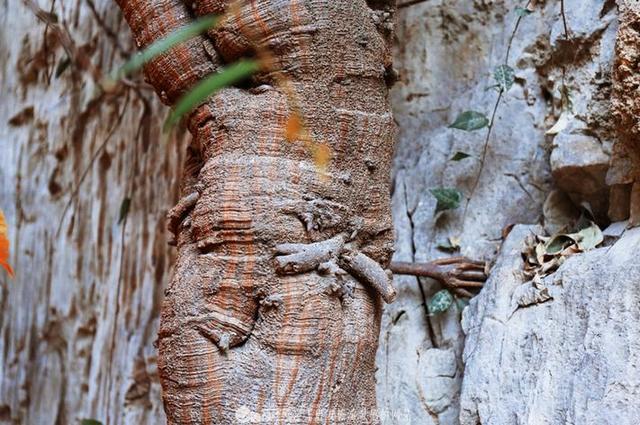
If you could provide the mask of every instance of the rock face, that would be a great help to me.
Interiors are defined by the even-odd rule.
[[[461,425],[543,424],[636,424],[640,419],[640,327],[636,325],[640,317],[640,266],[636,254],[640,246],[640,229],[629,230],[611,247],[602,248],[569,258],[556,273],[544,279],[552,299],[540,304],[514,309],[514,295],[525,282],[521,273],[522,262],[520,254],[524,237],[532,228],[518,225],[506,241],[486,287],[464,312],[462,324],[467,336],[463,359],[465,370],[461,399]]]
[[[555,136],[550,161],[554,180],[559,188],[569,196],[575,205],[579,205],[585,202],[589,204],[596,217],[601,221],[607,221],[610,190],[605,181],[610,159],[609,155],[604,151],[602,144],[597,138],[581,134],[568,134],[562,133]]]
[[[0,424],[79,424],[82,418],[95,418],[106,424],[158,424],[164,422],[154,344],[157,334],[159,307],[174,256],[165,227],[166,210],[176,202],[179,190],[176,178],[181,172],[186,138],[162,135],[161,123],[166,111],[147,89],[133,88],[111,96],[100,93],[89,75],[76,63],[69,64],[64,48],[23,3],[11,1],[0,4],[0,17],[7,37],[0,37],[0,54],[4,60],[0,72],[0,194],[0,206],[6,214],[12,243],[10,261],[17,274],[13,281],[0,274]],[[105,72],[115,70],[134,49],[125,24],[111,1],[55,3],[52,9],[78,49]],[[123,200],[131,199],[127,220],[121,220]],[[52,1],[38,3],[49,12]]]
[[[543,223],[545,218],[572,217],[573,209],[558,211],[542,208],[551,191],[560,190],[576,204],[587,201],[599,219],[605,221],[611,206],[605,177],[616,129],[611,116],[611,75],[618,24],[616,2],[597,0],[564,0],[566,29],[558,1],[538,2],[534,12],[522,18],[511,43],[510,38],[523,2],[508,0],[489,2],[456,0],[422,2],[399,9],[395,66],[401,76],[393,91],[395,116],[399,126],[394,185],[394,220],[397,234],[396,261],[427,260],[452,255],[437,248],[448,237],[460,238],[461,254],[476,258],[494,259],[501,244],[501,230],[512,223]],[[430,280],[396,276],[397,301],[385,309],[378,358],[378,401],[383,413],[408,412],[408,424],[458,424],[460,384],[465,373],[462,358],[464,335],[460,326],[460,310],[455,306],[441,316],[429,316],[424,304],[440,287]],[[479,164],[487,130],[467,132],[447,128],[462,110],[475,110],[491,116],[498,93],[485,88],[494,84],[494,68],[503,63],[510,43],[509,64],[515,71],[515,84],[504,95],[498,109],[484,167]],[[435,215],[436,201],[428,190],[437,187],[457,187],[470,200],[468,207]],[[628,188],[620,187],[614,193],[621,203],[629,196]],[[458,150],[472,156],[459,161],[451,160]],[[624,219],[629,210],[617,207],[617,219]],[[430,358],[443,362],[435,372]],[[563,383],[554,381],[558,392],[563,392]],[[560,228],[564,223],[556,221],[549,228]],[[557,208],[558,202],[547,202],[547,206]],[[479,173],[477,189],[472,190]]]

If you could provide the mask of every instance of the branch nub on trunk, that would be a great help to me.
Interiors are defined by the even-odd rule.
[[[276,254],[280,254],[275,259],[276,272],[283,275],[305,273],[317,269],[319,265],[328,261],[340,253],[344,245],[344,237],[340,235],[331,239],[315,243],[307,244],[282,244],[276,246]]]
[[[347,252],[340,256],[340,263],[343,267],[347,271],[364,283],[376,290],[386,303],[392,303],[396,297],[396,292],[392,285],[391,281],[392,277],[391,272],[382,268],[379,263],[360,252],[351,253]]]
[[[187,215],[194,207],[200,196],[201,186],[197,186],[195,191],[185,196],[178,201],[177,205],[170,210],[167,215],[167,229],[174,237],[169,241],[169,245],[176,245],[176,238],[178,234],[178,229],[180,225],[185,219]]]
[[[324,241],[307,244],[283,244],[276,246],[275,268],[278,273],[283,275],[303,273],[316,270],[321,274],[329,274],[333,271],[347,272],[364,284],[375,290],[387,304],[395,300],[396,292],[392,285],[391,278],[391,272],[384,270],[380,264],[366,255],[345,244],[345,236],[339,235],[333,238]]]

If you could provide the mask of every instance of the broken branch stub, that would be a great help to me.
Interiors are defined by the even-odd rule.
[[[360,252],[348,253],[340,256],[340,263],[343,268],[363,283],[377,291],[386,303],[392,303],[396,297],[396,292],[391,283],[391,273],[384,270],[379,263]]]
[[[168,212],[167,217],[167,227],[170,233],[171,233],[175,236],[178,232],[178,227],[184,219],[187,214],[195,205],[200,195],[198,191],[195,191],[180,199],[176,206],[175,206]]]
[[[340,252],[344,244],[344,239],[341,235],[328,240],[309,244],[283,244],[276,246],[276,254],[286,254],[287,255],[276,256],[275,261],[276,271],[280,274],[295,274],[308,272],[317,269],[319,265],[328,261]]]
[[[277,272],[283,275],[304,273],[316,270],[320,275],[326,275],[336,271],[347,272],[366,286],[375,290],[387,304],[393,302],[396,296],[396,292],[392,285],[390,272],[384,270],[380,264],[363,253],[345,245],[345,237],[341,235],[324,241],[307,244],[282,244],[275,247],[275,267]]]

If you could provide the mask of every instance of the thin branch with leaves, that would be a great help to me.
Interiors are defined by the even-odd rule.
[[[476,176],[469,195],[466,202],[463,214],[463,223],[466,218],[468,207],[481,179],[483,173],[490,140],[497,112],[504,94],[510,89],[513,84],[515,79],[514,70],[509,65],[509,59],[513,41],[523,18],[532,12],[529,8],[531,2],[529,1],[524,8],[520,8],[516,10],[518,16],[513,30],[509,38],[504,61],[502,65],[498,66],[494,72],[494,77],[497,83],[494,87],[498,89],[498,95],[492,113],[491,117],[487,125],[487,133],[483,145],[480,161],[480,168]]]

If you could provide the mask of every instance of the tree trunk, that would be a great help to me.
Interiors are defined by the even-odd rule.
[[[262,423],[377,423],[374,371],[382,300],[391,301],[395,295],[386,268],[393,248],[389,185],[394,126],[388,103],[386,80],[391,64],[389,45],[393,7],[388,2],[342,1],[303,2],[284,0],[275,2],[240,2],[236,9],[218,1],[198,1],[195,11],[200,15],[228,12],[228,17],[217,29],[149,63],[144,71],[160,95],[169,104],[192,86],[203,71],[252,53],[272,56],[273,62],[253,80],[250,88],[227,88],[193,111],[188,124],[194,139],[189,149],[182,189],[183,198],[169,215],[169,228],[176,232],[178,254],[175,274],[165,293],[159,337],[159,367],[168,422],[174,424],[235,423],[239,420]],[[185,5],[179,1],[158,3],[120,0],[120,4],[141,48],[185,24],[191,18]],[[287,122],[299,113],[312,146],[285,140]],[[331,158],[325,169],[319,169],[315,152],[327,147]]]
[[[361,25],[344,26],[346,17],[319,19],[337,13],[329,1],[291,1],[292,8],[255,13],[240,26],[269,22],[271,50],[281,60],[297,56],[281,66],[296,89],[296,105],[263,72],[254,83],[220,93],[215,118],[203,107],[190,123],[204,123],[198,139],[162,135],[159,129],[168,110],[137,78],[115,95],[99,95],[87,62],[108,73],[135,53],[130,32],[112,0],[38,1],[45,12],[52,11],[80,54],[69,62],[56,34],[19,1],[0,3],[4,38],[0,36],[0,206],[8,216],[15,280],[0,272],[0,424],[78,424],[81,418],[94,418],[106,424],[165,424],[156,347],[160,309],[175,256],[165,224],[167,208],[192,193],[190,173],[202,166],[200,159],[184,172],[185,152],[197,153],[215,133],[230,153],[224,161],[237,161],[240,140],[246,158],[260,147],[273,158],[287,148],[269,180],[258,175],[269,163],[246,160],[240,168],[227,166],[202,194],[212,210],[244,202],[247,210],[226,210],[225,223],[238,216],[237,227],[225,232],[237,242],[211,246],[211,254],[188,251],[189,238],[219,229],[202,204],[191,212],[191,228],[180,228],[180,264],[227,249],[226,260],[238,262],[226,277],[214,274],[223,264],[212,263],[207,276],[216,284],[244,274],[247,287],[268,281],[256,299],[234,287],[212,285],[206,294],[225,322],[204,331],[213,341],[185,325],[183,329],[224,366],[264,341],[297,341],[262,350],[266,353],[298,349],[312,328],[342,334],[344,312],[359,311],[366,320],[350,322],[343,345],[357,348],[366,331],[374,337],[379,304],[359,286],[343,300],[320,293],[331,278],[313,273],[273,277],[275,242],[336,241],[330,228],[298,225],[295,216],[329,224],[357,200],[316,201],[330,191],[347,198],[344,184],[316,177],[316,164],[305,145],[284,141],[281,133],[294,105],[317,142],[331,143],[333,158],[327,172],[335,177],[339,157],[361,158],[360,144],[372,149],[380,135],[369,115],[335,103],[357,100],[361,108],[379,108],[360,88],[364,81],[349,75],[365,70],[341,61],[356,57],[347,46]],[[638,305],[637,231],[627,231],[619,244],[574,257],[546,283],[553,300],[512,311],[513,294],[523,287],[520,240],[535,227],[516,226],[500,250],[502,231],[514,223],[543,223],[550,229],[562,225],[564,206],[590,201],[600,217],[628,218],[637,181],[637,7],[633,1],[572,0],[537,2],[533,13],[523,17],[511,46],[510,64],[515,70],[516,84],[503,96],[487,151],[487,161],[465,217],[460,209],[435,216],[436,202],[428,189],[455,186],[467,195],[479,170],[485,133],[447,129],[460,111],[475,110],[490,114],[495,101],[492,72],[502,61],[523,1],[402,1],[399,10],[395,62],[401,76],[390,96],[400,132],[392,179],[396,261],[423,261],[451,256],[437,247],[450,236],[459,238],[461,255],[498,260],[486,287],[464,312],[455,304],[444,314],[431,316],[424,305],[441,286],[430,278],[396,277],[397,301],[384,309],[376,361],[377,398],[381,422],[389,425],[551,423],[638,423],[636,353]],[[355,351],[336,356],[332,376],[320,342],[313,354],[278,354],[279,385],[264,393],[264,419],[292,411],[267,410],[266,399],[292,404],[295,360],[299,360],[298,375],[327,395],[335,382],[340,399],[364,377],[339,372],[372,369],[369,347],[361,343],[359,360],[343,365]],[[162,98],[169,104],[190,84],[265,38],[244,38],[229,30],[202,39],[206,60],[199,69],[190,55],[167,55],[148,80],[157,86],[182,59],[194,73],[175,73]],[[264,232],[241,233],[248,208],[257,205],[270,221],[269,230],[289,226],[284,239],[265,244]],[[291,222],[284,222],[277,205],[268,213],[256,187],[288,200],[312,183],[314,196],[289,209]],[[236,378],[249,395],[271,372],[263,357],[256,357],[254,377]],[[326,26],[342,28],[331,52],[310,50]],[[560,119],[567,92],[572,104],[567,127],[556,135],[544,134]],[[219,353],[220,329],[248,336],[243,342],[230,337],[227,359]],[[230,193],[232,175],[242,199],[211,202],[211,192]],[[234,259],[250,245],[255,251],[253,268]],[[258,418],[249,402],[232,423]],[[308,311],[332,310],[331,321],[321,322]],[[217,300],[230,293],[239,302],[228,309]],[[286,15],[312,24],[284,25],[279,15]],[[123,200],[132,199],[126,220],[119,222]],[[232,45],[224,60],[210,58],[225,45]],[[317,365],[325,366],[316,382],[308,378]],[[308,415],[314,400],[294,406]],[[310,299],[295,313],[295,297]],[[473,155],[460,161],[451,160],[458,151]],[[371,14],[384,27],[384,11]],[[259,312],[255,325],[247,315],[248,310]],[[295,154],[302,165],[289,172]],[[326,115],[320,109],[328,96],[331,100]],[[204,355],[190,358],[208,367]],[[219,402],[239,402],[224,393]],[[166,19],[152,27],[167,30]],[[165,10],[157,6],[139,16]],[[307,292],[291,293],[293,284]],[[164,369],[184,364],[164,362]],[[313,120],[325,115],[326,125]],[[216,415],[233,410],[225,405]],[[220,388],[234,384],[220,380]]]

